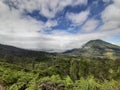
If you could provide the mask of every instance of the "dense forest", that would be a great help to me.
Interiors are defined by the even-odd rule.
[[[35,57],[31,58],[27,57],[18,57],[8,56],[6,55],[0,59],[0,84],[3,86],[4,90],[119,90],[120,88],[120,58],[113,59],[103,58],[87,58],[75,56],[57,55],[52,56],[48,61],[47,59],[49,58],[44,58],[44,60],[40,60],[40,59]]]
[[[0,45],[0,89],[2,86],[4,90],[120,90],[120,51],[120,47],[110,44],[102,42],[104,41],[97,40],[97,45],[96,42],[92,41],[92,43],[88,42],[82,49],[76,49],[62,53],[51,53],[32,51],[20,49],[14,47],[2,45]]]

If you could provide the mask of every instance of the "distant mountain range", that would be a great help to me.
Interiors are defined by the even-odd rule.
[[[120,56],[120,46],[114,45],[110,43],[106,42],[102,40],[96,39],[98,40],[92,40],[88,42],[81,48],[69,50],[63,53],[66,54],[70,54],[81,55],[87,57],[101,56],[105,56],[109,57],[114,56]]]
[[[79,55],[87,57],[102,56],[109,56],[107,57],[116,56],[120,56],[120,46],[114,45],[110,43],[106,42],[102,40],[92,40],[88,42],[81,48],[80,48],[69,50],[63,53],[63,54],[67,54],[72,55],[70,54],[74,55],[72,54],[76,55]],[[5,45],[0,44],[0,56],[8,55],[21,56],[32,56],[30,57],[35,56],[33,57],[37,56],[41,56],[43,57],[47,55],[51,55],[54,53],[49,53],[41,51],[34,51],[22,49],[11,46]]]

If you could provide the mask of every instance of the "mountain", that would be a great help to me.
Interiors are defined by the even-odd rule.
[[[101,56],[105,56],[109,57],[114,56],[120,56],[120,46],[114,45],[110,43],[106,42],[102,40],[96,39],[98,40],[92,40],[88,42],[81,48],[70,50],[69,50],[63,53],[68,54],[72,54],[84,56],[88,57]]]
[[[50,53],[42,51],[35,51],[23,49],[11,46],[5,45],[0,44],[0,61],[14,64],[19,65],[24,65],[28,66],[28,64],[39,63],[37,62],[43,61],[47,62],[53,60],[53,59],[56,55],[56,53]]]
[[[5,45],[0,44],[0,57],[3,56],[7,55],[12,56],[17,56],[21,57],[22,56],[27,57],[31,57],[42,56],[43,57],[47,55],[51,55],[54,53],[49,53],[41,51],[34,51],[30,50],[22,49],[16,47]]]
[[[98,40],[92,40],[88,42],[81,48],[69,50],[63,53],[64,54],[69,54],[83,56],[88,57],[103,56],[109,56],[107,57],[116,56],[120,56],[120,46],[114,45],[109,43],[102,40],[96,39]],[[22,49],[11,46],[5,45],[0,44],[0,57],[7,55],[13,56],[17,56],[22,57],[20,56],[27,57],[38,57],[40,58],[53,57],[53,55],[57,55],[54,53],[49,53],[41,51],[35,51]]]

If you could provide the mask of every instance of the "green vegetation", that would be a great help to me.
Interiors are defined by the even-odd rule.
[[[5,60],[9,58],[1,58],[0,61],[0,83],[4,88],[4,90],[118,90],[120,87],[120,58],[115,59],[99,58],[90,59],[90,58],[77,57],[77,58],[70,56],[70,57],[63,55],[56,55],[56,58],[55,56],[53,60],[51,57],[51,60],[43,60],[41,61],[35,58],[33,58],[29,61],[32,61],[30,62],[21,63],[19,60],[21,57],[11,57],[17,60],[16,61],[15,63],[11,62],[7,62],[7,60]],[[29,59],[27,58],[22,58],[25,62],[26,61]],[[17,61],[18,58],[18,62]]]

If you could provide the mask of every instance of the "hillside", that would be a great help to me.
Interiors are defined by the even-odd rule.
[[[1,60],[0,61],[5,61],[5,62],[18,64],[21,63],[22,65],[23,61],[25,63],[30,63],[35,62],[38,61],[36,62],[42,61],[51,60],[52,57],[53,59],[56,54],[54,53],[49,53],[41,51],[37,51],[27,50],[11,46],[5,45],[0,44],[0,56]]]
[[[5,45],[0,44],[0,55],[5,56],[3,55],[8,55],[21,56],[38,56],[42,54],[42,55],[45,54],[49,54],[47,52],[37,51],[28,50],[22,49],[16,47]]]
[[[75,49],[66,51],[65,54],[75,54],[89,57],[98,56],[120,56],[120,46],[114,45],[110,43],[106,42],[102,40],[92,40],[88,42],[84,45],[83,46],[82,48]]]

